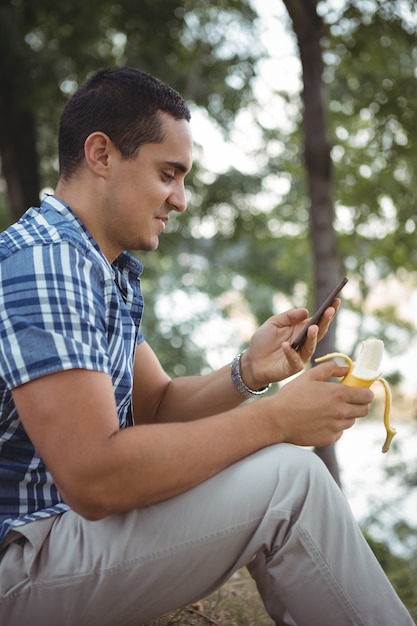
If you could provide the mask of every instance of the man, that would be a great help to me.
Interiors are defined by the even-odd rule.
[[[302,373],[277,393],[240,406],[246,398],[260,395],[270,385],[303,369],[340,304],[338,300],[326,312],[319,326],[312,326],[299,353],[289,345],[308,317],[304,308],[273,316],[255,333],[246,351],[216,373],[170,380],[139,330],[143,306],[139,277],[142,267],[126,250],[154,250],[171,212],[185,211],[184,178],[193,165],[189,110],[178,93],[154,78],[130,67],[99,71],[68,101],[61,118],[59,134],[60,177],[55,192],[0,236],[1,321],[0,326],[0,460],[1,500],[0,623],[12,626],[136,625],[205,596],[224,583],[236,569],[247,564],[256,581],[266,607],[276,624],[321,625],[370,624],[404,626],[412,622],[362,537],[337,486],[315,455],[298,447],[331,444],[360,417],[366,416],[373,392],[327,382],[330,377],[344,375],[347,369],[329,362]]]

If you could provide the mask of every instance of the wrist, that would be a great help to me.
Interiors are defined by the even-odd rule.
[[[255,397],[261,395],[266,392],[270,388],[270,384],[260,388],[253,388],[247,385],[245,380],[242,375],[242,357],[246,351],[242,351],[234,357],[231,366],[231,371],[232,381],[235,388],[242,396],[246,398],[250,398]]]

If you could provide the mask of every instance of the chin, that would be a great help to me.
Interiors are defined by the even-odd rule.
[[[155,250],[159,247],[159,239],[154,240],[156,241],[150,242],[143,241],[137,242],[137,243],[134,248],[131,248],[131,249],[139,251],[151,252]]]

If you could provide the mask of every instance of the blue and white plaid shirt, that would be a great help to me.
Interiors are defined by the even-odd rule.
[[[47,196],[39,208],[30,208],[19,221],[0,234],[0,542],[11,528],[68,510],[59,493],[47,468],[26,434],[13,403],[11,389],[37,378],[59,371],[77,368],[107,372],[112,378],[118,413],[120,429],[133,424],[131,405],[134,350],[144,340],[139,329],[143,308],[139,277],[143,266],[126,252],[110,265],[87,230],[66,205],[53,196]]]

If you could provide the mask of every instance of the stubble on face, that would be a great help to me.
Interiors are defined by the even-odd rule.
[[[123,250],[135,250],[152,251],[158,248],[160,234],[164,231],[170,212],[174,210],[182,212],[185,208],[184,191],[184,179],[191,166],[192,141],[189,123],[184,120],[176,120],[167,114],[162,114],[164,129],[164,141],[158,144],[144,144],[134,159],[123,160],[119,152],[111,187],[109,187],[103,213],[105,234],[104,238],[110,245],[117,257]],[[172,175],[175,180],[169,180]]]

